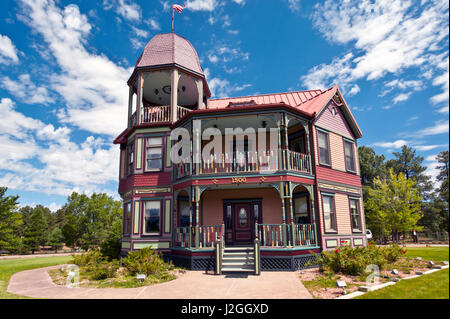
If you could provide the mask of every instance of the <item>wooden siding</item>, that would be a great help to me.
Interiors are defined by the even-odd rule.
[[[334,133],[330,132],[329,135],[329,139],[331,163],[333,169],[341,170],[342,171],[346,171],[344,148],[342,136],[338,135]]]
[[[334,182],[348,185],[352,186],[361,187],[361,184],[360,177],[357,175],[336,170],[335,170],[325,167],[318,166],[317,168],[316,166],[316,175],[318,179]]]
[[[316,125],[324,128],[331,131],[335,132],[353,140],[354,140],[354,136],[340,108],[331,100],[328,104],[322,111],[316,121]],[[336,110],[336,115],[333,115],[331,110],[334,106]]]
[[[250,189],[228,190],[223,190],[205,191],[202,195],[202,201],[203,223],[205,225],[221,225],[223,222],[223,199],[251,199],[262,198],[262,211],[263,223],[270,224],[282,224],[281,201],[278,191],[273,188],[268,188],[266,189]]]
[[[350,216],[349,199],[347,195],[335,193],[335,200],[336,218],[337,222],[338,234],[351,234],[352,230],[350,220]]]

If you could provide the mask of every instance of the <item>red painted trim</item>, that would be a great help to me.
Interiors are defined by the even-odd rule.
[[[317,179],[348,185],[358,187],[362,187],[360,177],[357,175],[348,173],[320,166],[316,166],[316,175]]]

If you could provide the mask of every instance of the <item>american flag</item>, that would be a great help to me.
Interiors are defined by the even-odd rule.
[[[183,10],[186,6],[182,6],[177,4],[173,4],[172,8],[174,12],[174,10],[175,10],[181,14]]]

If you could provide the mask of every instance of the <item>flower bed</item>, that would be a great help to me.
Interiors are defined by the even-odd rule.
[[[170,263],[165,263],[162,259],[158,252],[150,248],[146,248],[130,254],[122,260],[122,265],[116,260],[109,260],[101,254],[99,250],[94,250],[82,255],[73,256],[74,258],[73,263],[79,267],[79,287],[94,287],[98,288],[115,287],[122,287],[126,288],[139,287],[152,284],[164,282],[175,279],[185,273],[183,270],[177,269]],[[66,281],[71,268],[64,266],[58,269],[53,269],[48,272],[55,283],[59,285],[66,285]],[[145,280],[137,280],[137,274],[145,274]]]
[[[338,249],[328,252],[324,252],[316,259],[320,267],[299,271],[299,278],[314,297],[327,299],[334,298],[341,296],[344,290],[336,287],[336,280],[345,281],[347,285],[346,290],[347,293],[357,291],[360,286],[366,286],[374,283],[367,282],[367,278],[377,278],[379,284],[389,281],[413,276],[416,272],[429,270],[431,267],[428,262],[420,259],[404,257],[406,250],[396,245],[389,247],[378,247],[374,245],[366,247],[354,248],[343,246]],[[373,270],[374,265],[379,268],[378,275],[369,277]],[[392,274],[393,269],[397,270],[399,274]],[[444,264],[436,261],[436,265]]]

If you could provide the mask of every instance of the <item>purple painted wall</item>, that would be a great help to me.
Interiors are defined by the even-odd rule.
[[[353,134],[339,106],[337,106],[332,99],[328,104],[323,110],[316,121],[316,125],[323,128],[330,130],[347,137],[353,139],[355,139]],[[333,116],[332,110],[333,106],[336,110],[336,114]]]

